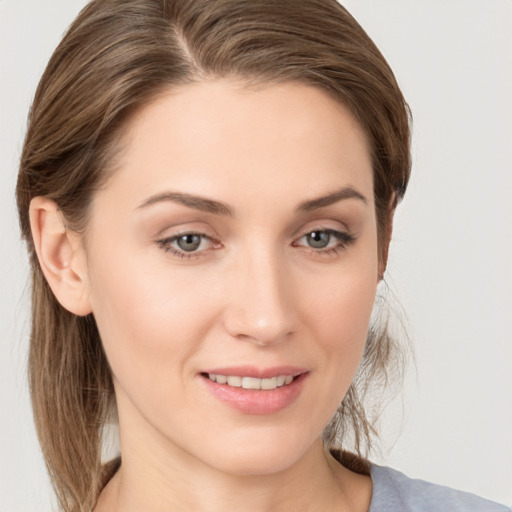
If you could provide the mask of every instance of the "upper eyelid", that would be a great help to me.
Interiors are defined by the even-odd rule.
[[[184,229],[168,235],[158,234],[157,237],[160,240],[174,240],[182,236],[189,235],[198,235],[215,241],[218,237],[200,229]],[[298,231],[292,235],[293,240],[299,239],[311,233],[316,231],[329,232],[335,234],[344,234],[350,236],[352,236],[348,229],[340,229],[324,226],[320,226]],[[167,229],[165,229],[160,232],[164,233]]]
[[[188,235],[195,235],[208,238],[212,238],[211,236],[206,233],[202,232],[198,230],[184,230],[170,235],[161,237],[162,239],[167,240],[172,240]]]
[[[227,233],[226,229],[231,232],[235,226],[229,226],[219,225],[215,222],[212,226],[210,221],[205,221],[205,219],[192,219],[188,220],[182,219],[175,219],[176,223],[170,219],[166,222],[162,219],[166,225],[161,225],[153,234],[154,238],[168,238],[188,233],[203,234],[214,239],[223,239]],[[349,226],[355,221],[350,219],[319,215],[314,214],[312,218],[308,219],[306,218],[298,219],[296,224],[294,220],[295,227],[291,226],[284,230],[283,234],[287,233],[292,239],[303,235],[315,230],[331,230],[343,232],[350,234],[354,230]]]
[[[185,258],[193,258],[200,257],[202,253],[207,252],[209,248],[204,249],[199,251],[186,251],[180,248],[173,245],[180,237],[188,235],[195,235],[208,239],[211,245],[215,245],[215,240],[207,235],[199,233],[189,231],[158,239],[156,243],[163,251],[171,253],[178,257]]]
[[[338,240],[338,241],[347,243],[355,241],[356,237],[351,233],[337,229],[325,227],[318,227],[302,231],[302,234],[293,238],[292,245],[294,245],[304,237],[316,231],[327,232],[335,236]],[[188,235],[196,235],[208,240],[211,244],[215,245],[217,243],[223,246],[221,241],[199,230],[184,230],[166,237],[162,237],[157,240],[157,244],[162,247],[169,245],[179,239],[180,237]],[[190,255],[207,251],[207,248],[200,251],[191,251]],[[175,252],[182,252],[185,254],[187,253],[181,249],[174,247]]]
[[[215,239],[220,238],[214,234],[212,230],[206,229],[204,227],[198,228],[179,228],[176,230],[170,227],[167,227],[160,230],[155,236],[156,239],[161,240],[169,240],[178,238],[182,236],[190,234],[195,235],[204,236],[210,239]],[[169,232],[169,234],[165,233]]]
[[[205,233],[197,231],[185,231],[168,236],[160,237],[156,242],[160,244],[169,243],[173,242],[177,240],[181,237],[188,235],[195,235],[208,240],[212,243],[215,243],[217,240],[213,237]]]
[[[299,227],[296,227],[291,234],[292,237],[298,237],[316,230],[329,230],[351,234],[353,231],[346,219],[331,217],[320,216],[322,217],[314,218],[301,222]]]
[[[308,235],[316,231],[325,232],[329,233],[335,237],[340,242],[345,243],[349,243],[355,241],[357,237],[355,235],[348,232],[334,229],[330,228],[307,230],[304,234],[294,239],[294,243],[298,241]]]
[[[343,228],[337,227],[328,226],[323,224],[318,225],[310,228],[310,227],[304,230],[300,230],[293,236],[294,240],[297,240],[311,233],[316,231],[327,232],[334,234],[344,235],[352,237],[355,236],[353,232],[345,226]]]

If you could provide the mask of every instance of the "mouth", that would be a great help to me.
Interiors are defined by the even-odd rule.
[[[291,384],[297,376],[291,375],[280,375],[268,378],[259,378],[247,376],[233,375],[228,375],[209,373],[204,373],[203,376],[216,383],[236,388],[242,388],[248,390],[272,390]]]
[[[265,369],[259,369],[252,367],[222,368],[212,369],[200,373],[202,380],[212,395],[229,406],[245,414],[262,415],[276,413],[289,407],[298,399],[310,373],[308,369],[287,366]]]

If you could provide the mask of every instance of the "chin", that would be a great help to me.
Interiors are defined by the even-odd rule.
[[[263,476],[276,474],[285,471],[294,465],[300,457],[298,453],[284,453],[281,451],[270,453],[255,453],[255,450],[247,453],[232,454],[221,461],[215,461],[216,468],[224,473],[233,475],[244,476],[254,476],[258,475]]]
[[[257,475],[272,475],[287,470],[296,464],[310,450],[317,445],[322,449],[321,437],[306,438],[291,434],[287,431],[278,434],[269,432],[252,436],[248,439],[229,439],[227,444],[218,444],[209,452],[207,457],[203,459],[207,464],[227,474],[244,476]]]

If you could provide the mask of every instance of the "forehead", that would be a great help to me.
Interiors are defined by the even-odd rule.
[[[219,79],[171,89],[143,108],[130,120],[123,136],[123,149],[118,156],[117,170],[107,189],[124,194],[131,199],[160,192],[162,188],[181,189],[186,192],[218,197],[238,191],[240,196],[260,193],[271,200],[283,195],[285,189],[289,195],[316,196],[343,185],[349,185],[365,190],[367,196],[373,185],[370,153],[364,133],[346,107],[318,88],[295,82],[250,87],[239,81]]]

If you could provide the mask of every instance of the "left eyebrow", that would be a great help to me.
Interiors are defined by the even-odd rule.
[[[366,205],[368,202],[365,196],[352,187],[349,186],[333,192],[324,196],[303,202],[297,207],[297,211],[309,212],[321,208],[329,206],[343,200],[352,199],[357,199],[361,201]]]
[[[152,196],[140,204],[137,209],[145,208],[160,202],[173,202],[181,204],[187,207],[219,215],[230,216],[234,216],[234,212],[232,208],[221,202],[195,195],[185,193],[169,191]]]

